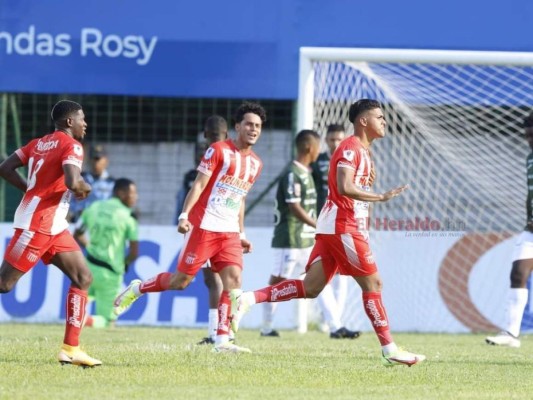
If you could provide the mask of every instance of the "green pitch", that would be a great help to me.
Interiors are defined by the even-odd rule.
[[[395,341],[406,348],[427,355],[428,361],[410,368],[402,366],[387,368],[380,364],[379,345],[373,333],[365,333],[357,340],[333,340],[323,333],[313,332],[304,335],[281,331],[282,338],[260,338],[257,331],[239,331],[238,344],[251,348],[253,354],[212,354],[209,347],[193,346],[205,334],[204,330],[136,327],[119,327],[108,330],[85,329],[82,338],[83,347],[89,354],[102,360],[105,365],[92,369],[58,365],[56,359],[63,333],[63,326],[57,325],[0,324],[0,399],[241,399],[304,399],[308,400],[369,399],[533,399],[533,340],[525,336],[520,349],[497,348],[486,345],[481,335],[395,334]]]

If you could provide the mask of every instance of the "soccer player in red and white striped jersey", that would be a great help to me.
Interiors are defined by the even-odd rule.
[[[86,133],[87,126],[81,105],[72,101],[64,100],[57,103],[52,109],[51,116],[57,129],[52,133],[31,141],[19,149],[0,164],[0,176],[25,193],[23,198],[15,213],[14,224],[14,235],[7,247],[0,270],[0,293],[8,293],[21,277],[35,266],[40,258],[47,264],[53,263],[72,280],[66,300],[67,304],[66,326],[64,341],[57,359],[63,364],[72,364],[90,367],[101,365],[100,361],[89,356],[79,348],[79,337],[83,323],[88,289],[92,280],[92,276],[79,247],[67,229],[68,225],[66,218],[72,194],[79,199],[86,198],[92,189],[81,176],[81,169],[83,161],[83,149],[80,143]],[[28,179],[24,179],[16,170],[23,166],[28,166]]]
[[[251,149],[260,137],[262,126],[266,119],[266,113],[261,105],[254,103],[243,103],[237,110],[235,116],[236,139],[214,143],[206,151],[197,169],[199,173],[186,197],[182,211],[178,219],[178,231],[185,234],[185,242],[178,259],[177,273],[162,273],[146,281],[134,280],[128,286],[115,300],[115,313],[119,315],[125,312],[143,293],[185,289],[205,262],[210,259],[212,271],[218,273],[222,281],[223,288],[218,307],[218,326],[214,352],[249,352],[249,349],[237,346],[229,341],[231,306],[229,292],[241,287],[242,253],[251,251],[252,245],[244,236],[244,228],[243,224],[246,196],[262,170],[262,162]]]
[[[329,184],[328,196],[317,221],[316,240],[307,265],[307,273],[304,280],[289,280],[252,292],[243,293],[239,290],[233,290],[230,295],[232,302],[232,315],[234,330],[238,330],[238,324],[241,316],[252,304],[264,302],[276,302],[285,301],[295,298],[315,298],[336,273],[352,276],[361,287],[364,307],[382,347],[383,363],[388,366],[403,364],[410,366],[425,359],[425,356],[408,352],[397,347],[390,332],[389,323],[381,297],[382,282],[369,245],[368,226],[368,210],[370,202],[387,201],[397,196],[405,190],[407,186],[402,186],[382,194],[371,192],[370,187],[372,164],[369,148],[373,141],[384,137],[386,122],[380,103],[374,100],[362,99],[352,104],[349,113],[350,122],[354,125],[354,135],[343,140],[332,156],[328,178]]]

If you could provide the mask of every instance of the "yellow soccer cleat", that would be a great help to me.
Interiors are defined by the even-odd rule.
[[[91,357],[77,346],[71,346],[63,344],[60,351],[58,355],[58,361],[63,365],[69,364],[79,366],[86,368],[90,367],[94,367],[102,365],[101,361],[92,357]]]

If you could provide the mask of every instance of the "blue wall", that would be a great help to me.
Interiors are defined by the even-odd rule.
[[[529,0],[509,0],[496,6],[481,0],[411,1],[384,0],[377,2],[342,0],[197,1],[165,0],[94,0],[82,3],[62,0],[1,0],[0,5],[0,91],[31,92],[123,94],[188,97],[211,97],[293,99],[297,97],[298,49],[302,46],[368,47],[532,51],[533,2]]]

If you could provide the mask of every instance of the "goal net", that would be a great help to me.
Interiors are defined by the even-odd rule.
[[[522,122],[533,106],[533,55],[525,53],[366,49],[302,48],[300,54],[300,76],[298,128],[312,127],[324,135],[329,124],[342,123],[350,134],[354,131],[347,117],[350,104],[360,98],[372,98],[381,102],[388,123],[387,136],[371,147],[378,174],[374,189],[383,192],[405,183],[411,187],[394,201],[379,204],[372,211],[371,229],[383,230],[385,221],[407,222],[432,221],[440,231],[462,232],[463,237],[451,247],[438,272],[438,283],[417,282],[411,275],[403,282],[385,282],[385,285],[402,285],[417,292],[436,289],[454,317],[471,331],[492,330],[496,327],[481,313],[468,296],[468,275],[476,261],[486,250],[521,230],[525,223],[525,159],[530,150],[523,136]],[[351,293],[350,298],[357,301],[357,305],[348,304],[344,315],[357,328],[366,318],[360,302],[360,293]],[[413,322],[412,328],[416,330],[432,330],[423,308],[424,296],[420,294],[420,318],[425,318],[426,325]],[[491,296],[491,282],[487,282],[486,296]],[[401,302],[402,298],[394,298],[393,302]]]

